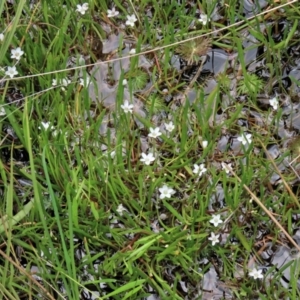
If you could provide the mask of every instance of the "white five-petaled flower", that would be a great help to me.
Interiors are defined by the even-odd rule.
[[[199,174],[197,175],[202,176],[202,174],[203,174],[208,170],[206,169],[204,164],[199,164],[201,165],[194,164],[193,167],[194,165],[193,173],[195,174]]]
[[[42,120],[41,124],[42,126],[37,127],[40,129],[44,128],[42,129],[47,130],[48,130],[48,128],[52,129],[53,127],[52,125],[50,128],[50,122],[43,122]]]
[[[239,141],[244,145],[246,145],[248,143],[249,145],[252,141],[251,139],[252,135],[250,134],[242,134],[241,136],[236,139]]]
[[[232,164],[231,163],[227,164],[222,162],[221,165],[222,165],[222,169],[225,170],[226,174],[229,174],[230,172],[231,169],[232,171]]]
[[[166,129],[168,132],[172,132],[173,131],[175,127],[172,121],[168,122],[170,123],[166,123],[164,124]]]
[[[156,138],[162,134],[160,131],[159,127],[154,128],[150,127],[150,133],[148,135],[149,137]]]
[[[212,223],[216,228],[219,224],[221,224],[224,222],[221,220],[221,216],[219,215],[212,215],[212,219],[208,222]]]
[[[175,195],[176,191],[174,189],[170,188],[166,185],[164,185],[160,188],[159,189],[160,194],[161,192],[160,197],[160,199],[169,198],[171,198],[174,193]]]
[[[3,41],[4,39],[4,34],[2,33],[0,33],[0,41]]]
[[[14,59],[19,60],[24,53],[21,49],[20,47],[15,48],[17,49],[12,49],[11,52],[11,58]]]
[[[64,78],[61,80],[61,84],[66,87],[72,82],[67,78]]]
[[[150,153],[148,154],[142,153],[141,156],[142,154],[142,158],[139,160],[142,162],[146,165],[150,165],[155,159],[154,155],[152,154],[154,153]]]
[[[259,279],[263,278],[262,270],[260,270],[262,269],[258,270],[255,268],[250,271],[252,272],[249,272],[249,276],[253,277],[255,279]]]
[[[108,8],[107,13],[107,17],[110,18],[114,17],[118,15],[119,15],[119,11],[115,10],[115,7],[113,7],[110,11]]]
[[[277,97],[275,97],[269,100],[269,104],[271,105],[274,110],[277,110],[279,105],[279,101],[278,101]]]
[[[64,92],[65,91],[65,87],[67,87],[71,82],[68,78],[64,78],[58,81],[56,79],[52,79],[52,86],[54,86],[54,87],[58,85],[59,84],[63,85],[62,86],[61,88]]]
[[[137,19],[135,15],[133,13],[132,15],[128,15],[127,18],[126,25],[133,27],[135,22],[137,21]]]
[[[133,48],[129,51],[129,54],[133,55],[131,54],[136,54],[136,50],[137,49]]]
[[[82,5],[78,4],[77,7],[76,11],[83,15],[85,14],[85,13],[88,9],[88,3],[83,3]]]
[[[213,246],[218,243],[219,243],[219,238],[220,234],[215,235],[212,231],[210,238],[209,236],[208,241],[209,239],[212,243],[212,247]]]
[[[129,101],[127,100],[125,100],[123,105],[121,105],[121,107],[125,113],[132,113],[133,111],[134,106],[133,104],[129,104]]]
[[[128,211],[127,210],[122,204],[120,204],[117,209],[116,211],[118,212],[120,216],[122,216],[124,211]]]
[[[4,73],[11,78],[12,78],[19,73],[17,72],[19,71],[17,71],[15,66],[11,67],[7,67],[7,71]]]
[[[201,13],[200,16],[201,17],[197,20],[204,25],[206,25],[210,20],[206,14]]]

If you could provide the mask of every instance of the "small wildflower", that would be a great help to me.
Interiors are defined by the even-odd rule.
[[[208,145],[208,141],[205,140],[201,142],[202,148],[205,149]]]
[[[167,185],[163,185],[160,189],[159,187],[159,192],[161,193],[160,195],[160,199],[169,198],[171,198],[174,193],[175,195],[176,191],[171,188],[170,189]]]
[[[3,106],[0,106],[0,116],[5,116],[6,114],[6,112]]]
[[[279,101],[278,101],[277,97],[275,97],[269,100],[269,104],[271,105],[274,110],[277,110],[279,105]]]
[[[231,163],[229,164],[223,163],[222,161],[221,166],[222,164],[222,169],[225,170],[226,174],[229,174],[231,169],[232,169],[232,164]]]
[[[7,67],[7,71],[4,73],[11,78],[12,78],[16,75],[18,74],[18,73],[15,66],[11,67]]]
[[[123,105],[121,105],[121,107],[125,113],[132,113],[133,111],[134,105],[130,104],[129,104],[128,100],[125,100]]]
[[[242,135],[236,139],[239,141],[244,145],[248,144],[246,143],[250,144],[252,141],[251,139],[252,135],[250,134],[243,135],[245,134]]]
[[[42,126],[37,127],[40,129],[44,128],[42,129],[48,130],[48,128],[52,129],[53,127],[52,125],[50,128],[50,122],[41,122],[41,124]]]
[[[219,215],[212,215],[212,219],[208,222],[212,223],[216,228],[219,224],[221,224],[224,222],[221,220],[221,216]]]
[[[187,240],[192,240],[192,238],[191,234],[188,234],[186,237]]]
[[[88,76],[85,78],[80,78],[79,80],[79,84],[84,87],[88,87],[88,86],[90,83],[90,78]]]
[[[72,82],[67,78],[63,78],[61,82],[61,84],[65,87],[66,87]]]
[[[83,15],[85,14],[85,13],[88,9],[88,3],[83,3],[82,5],[78,4],[77,7],[76,11]]]
[[[119,15],[119,11],[115,10],[115,7],[113,7],[110,11],[108,8],[107,12],[107,16],[108,18],[117,17],[115,16]]]
[[[199,174],[199,177],[203,176],[201,175],[203,174],[208,170],[206,169],[204,164],[199,164],[201,165],[194,164],[193,167],[194,165],[193,173],[195,174]]]
[[[56,86],[57,84],[57,80],[56,79],[52,79],[52,86]]]
[[[172,121],[168,123],[166,123],[164,124],[166,129],[168,132],[172,132],[175,128],[175,127]]]
[[[155,159],[154,155],[152,154],[154,153],[150,153],[148,154],[142,153],[141,156],[142,154],[142,158],[139,160],[142,162],[146,165],[150,165]]]
[[[210,20],[206,14],[202,14],[201,12],[200,16],[201,17],[197,20],[204,25],[206,25]]]
[[[18,48],[14,49],[11,50],[11,58],[14,59],[19,60],[24,53],[19,46]]]
[[[127,18],[126,25],[133,27],[135,22],[137,21],[137,19],[135,15],[133,13],[132,15],[128,15]]]
[[[111,159],[114,159],[116,155],[116,150],[115,152],[114,150],[110,152],[110,155]]]
[[[116,211],[118,212],[120,216],[122,216],[124,211],[128,211],[127,210],[122,204],[120,204],[117,209]]]
[[[156,138],[162,134],[160,131],[159,127],[155,127],[157,128],[150,128],[150,133],[148,135],[149,137]]]
[[[259,279],[263,278],[262,270],[257,270],[255,267],[250,273],[249,271],[249,276],[253,277],[255,279]]]
[[[0,33],[0,41],[2,42],[4,39],[4,34],[2,33]]]
[[[134,48],[130,50],[129,53],[129,54],[133,55],[131,54],[136,54],[136,49]]]
[[[213,246],[218,243],[219,243],[219,238],[220,234],[216,235],[212,232],[210,237],[207,239],[210,240],[212,242],[212,246]]]
[[[123,79],[122,84],[123,86],[127,85],[128,82],[127,79]]]

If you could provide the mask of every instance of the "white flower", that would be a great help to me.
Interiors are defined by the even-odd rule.
[[[110,155],[111,159],[114,159],[116,155],[116,151],[112,150],[114,151],[111,151]]]
[[[90,77],[88,76],[85,77],[87,78],[80,78],[79,80],[79,84],[84,87],[88,87],[88,86],[90,83]]]
[[[4,34],[2,33],[0,33],[0,41],[2,42],[4,39]]]
[[[222,164],[222,169],[225,170],[226,174],[229,174],[230,172],[231,169],[232,171],[232,164],[231,163],[229,164],[223,163],[222,161],[221,166]]]
[[[129,14],[127,17],[126,25],[133,27],[135,22],[137,21],[137,19],[135,15],[133,14],[130,16]]]
[[[205,140],[201,142],[201,144],[204,150],[208,145],[208,141]]]
[[[11,50],[11,58],[14,59],[19,60],[24,53],[19,46],[18,48],[14,49]]]
[[[255,279],[259,279],[263,278],[262,270],[257,270],[255,267],[250,273],[249,271],[249,276],[253,277]]]
[[[122,216],[124,211],[128,211],[127,210],[122,204],[120,204],[117,209],[116,211],[118,212],[120,216]]]
[[[221,216],[219,215],[212,215],[212,219],[208,222],[212,223],[216,228],[219,224],[221,224],[224,222],[221,220]]]
[[[201,17],[197,20],[204,25],[206,25],[210,20],[206,14],[202,14],[201,12],[200,16]]]
[[[107,17],[110,18],[114,17],[118,15],[119,15],[119,11],[115,10],[115,7],[113,7],[110,11],[108,8],[107,13]]]
[[[41,122],[41,124],[42,126],[37,127],[40,129],[44,128],[43,129],[47,130],[49,128],[49,126],[51,130],[53,127],[52,125],[51,128],[50,126],[50,122]]]
[[[65,90],[64,86],[65,87],[67,87],[71,82],[68,78],[64,78],[58,81],[56,79],[52,79],[52,86],[54,86],[54,87],[58,85],[58,84],[62,85],[62,88],[61,88],[64,92]]]
[[[175,127],[172,121],[168,123],[166,123],[164,124],[167,131],[172,132],[173,131]]]
[[[65,87],[66,87],[72,82],[67,78],[63,78],[61,82],[61,84]],[[62,88],[63,90],[65,89],[63,88]]]
[[[63,78],[62,81],[62,85],[67,86],[72,82],[67,78]]]
[[[170,189],[167,185],[163,185],[160,189],[159,187],[159,192],[161,193],[160,195],[160,199],[169,198],[171,198],[174,193],[175,195],[176,191],[171,188]]]
[[[121,107],[125,113],[132,113],[133,111],[134,106],[133,104],[129,104],[128,100],[125,100],[123,105],[121,105]]]
[[[130,54],[136,54],[136,49],[134,48],[130,50],[129,53]]]
[[[122,84],[123,86],[127,85],[128,82],[127,79],[123,79]]]
[[[148,135],[149,137],[156,138],[162,134],[160,131],[159,127],[154,128],[150,127],[150,133]]]
[[[271,105],[274,110],[277,110],[279,105],[279,101],[278,101],[277,97],[275,97],[269,100],[269,104]]]
[[[6,114],[6,112],[3,106],[0,106],[0,116],[5,116]]]
[[[203,174],[208,170],[206,169],[204,164],[199,164],[201,165],[194,164],[193,167],[194,165],[193,173],[195,174],[199,174],[199,176],[203,176],[201,175]]]
[[[147,165],[150,165],[155,159],[154,155],[152,154],[154,153],[150,153],[148,154],[142,153],[141,156],[142,154],[142,159],[141,157],[140,161]]]
[[[252,135],[250,134],[243,135],[245,134],[242,135],[236,139],[239,141],[244,145],[246,145],[248,142],[249,144],[253,141],[251,139]]]
[[[85,3],[81,5],[79,4],[78,3],[77,7],[76,11],[83,15],[85,14],[85,13],[88,9],[88,3]]]
[[[212,232],[210,238],[209,236],[208,240],[212,241],[212,246],[213,246],[218,243],[219,243],[219,238],[220,234],[216,235]]]
[[[11,78],[12,78],[16,75],[18,74],[18,73],[15,66],[11,67],[7,67],[7,71],[4,73]]]

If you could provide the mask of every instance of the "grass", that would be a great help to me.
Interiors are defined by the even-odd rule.
[[[293,77],[294,89],[286,87],[283,82],[285,64],[293,69],[295,62],[289,53],[299,44],[299,2],[284,3],[272,2],[255,16],[246,18],[238,1],[225,1],[221,7],[218,1],[205,2],[149,1],[92,1],[85,15],[76,12],[77,1],[64,1],[64,8],[59,0],[36,2],[33,8],[21,0],[13,4],[0,2],[0,28],[5,38],[0,44],[0,97],[0,103],[6,112],[1,114],[0,169],[0,227],[1,237],[0,260],[0,299],[147,299],[151,293],[163,299],[281,299],[298,299],[298,254],[299,246],[293,237],[299,226],[297,135],[286,109],[298,104],[291,100],[283,101],[280,96],[293,98],[299,82]],[[229,58],[225,68],[218,74],[204,76],[205,63],[199,56],[211,55],[210,48],[222,49]],[[271,263],[284,248],[293,253],[280,265]],[[161,199],[159,190],[164,184],[176,191],[171,197]],[[140,161],[141,153],[154,153],[155,161],[147,166]],[[138,20],[133,27],[125,27],[126,15],[135,13]],[[19,47],[25,52],[19,61],[11,59],[11,50]],[[19,74],[11,79],[5,76],[6,67],[15,65]],[[199,9],[212,17],[205,26],[198,21]],[[162,135],[156,139],[148,137],[150,127],[160,127]],[[133,113],[125,113],[121,107],[125,99],[134,104]],[[263,279],[253,279],[248,273],[254,268],[263,270]],[[193,172],[195,164],[204,164],[207,171],[200,176]],[[244,145],[237,141],[238,137],[250,133],[252,141]],[[279,110],[273,110],[268,101],[278,94]],[[107,10],[115,6],[120,13],[115,18],[107,18]],[[256,57],[247,62],[247,52],[255,49],[262,49]],[[216,227],[210,222],[213,215],[220,215],[223,223]],[[271,145],[276,145],[280,155],[274,157],[268,150]],[[163,124],[174,122],[175,130],[168,132]],[[211,232],[219,236],[219,242],[212,245]],[[290,142],[283,138],[282,130],[294,137]],[[79,78],[90,81],[90,87],[80,85]],[[208,93],[207,86],[213,76],[216,82]],[[135,48],[138,54],[125,58],[131,48]],[[117,45],[109,39],[118,34]],[[221,164],[231,165],[229,172]],[[247,43],[250,35],[256,42]],[[62,85],[67,77],[70,84]],[[104,50],[113,44],[113,50]],[[59,83],[53,86],[53,78]],[[209,143],[203,148],[203,140]]]

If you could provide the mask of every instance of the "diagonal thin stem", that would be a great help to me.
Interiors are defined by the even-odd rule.
[[[260,200],[250,189],[247,185],[243,184],[243,188],[250,194],[253,199],[264,211],[268,216],[275,224],[285,235],[287,238],[300,253],[300,247],[294,240],[290,235],[277,220],[272,214]],[[230,172],[241,184],[242,182],[242,181],[238,175],[233,171],[231,167],[224,163],[222,163]]]

